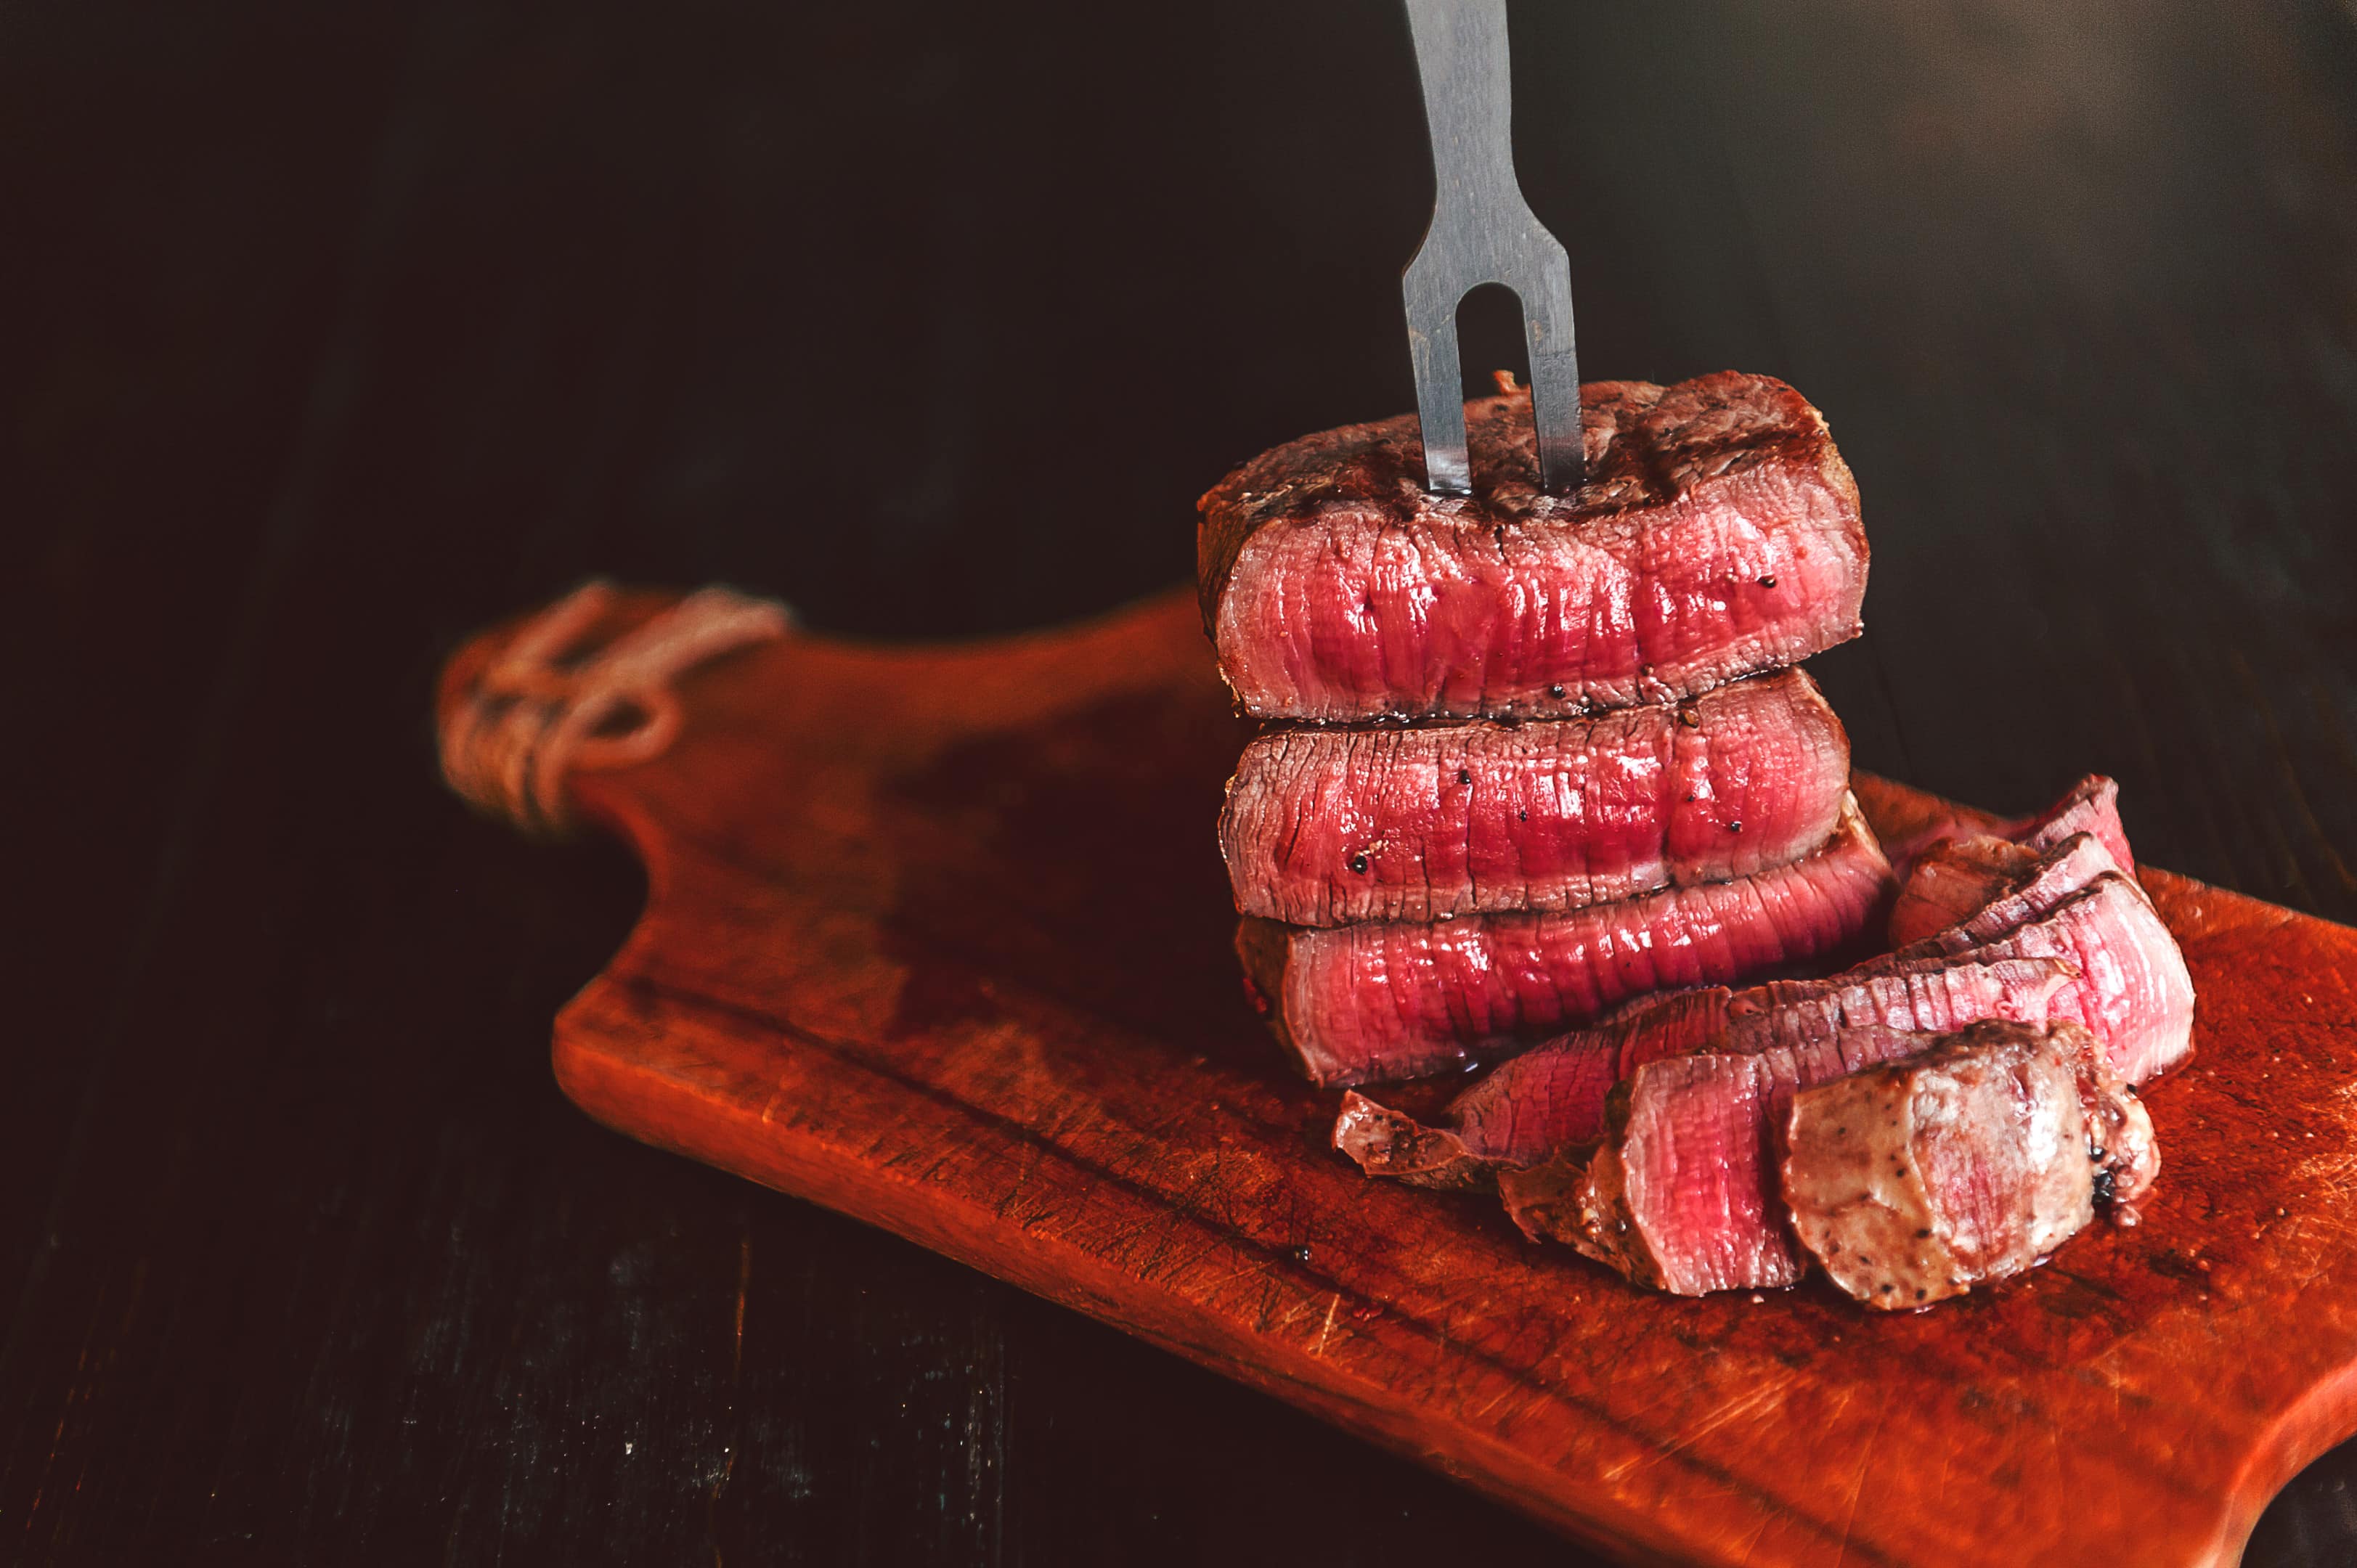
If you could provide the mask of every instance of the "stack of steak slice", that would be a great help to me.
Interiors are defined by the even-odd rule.
[[[1508,390],[1467,408],[1475,495],[1443,499],[1425,492],[1413,417],[1329,432],[1279,447],[1236,471],[1202,499],[1198,573],[1207,630],[1240,706],[1269,725],[1243,754],[1221,821],[1249,989],[1303,1072],[1321,1084],[1355,1084],[1440,1072],[1503,1058],[1645,993],[1830,966],[1877,939],[1896,885],[1882,852],[1849,799],[1847,737],[1798,660],[1857,635],[1867,562],[1855,486],[1815,410],[1779,381],[1725,372],[1680,384],[1599,383],[1583,391],[1587,482],[1569,497],[1539,492],[1528,395]]]
[[[1433,1187],[1495,1190],[1528,1235],[1565,1241],[1643,1284],[1684,1294],[1794,1284],[1814,1260],[1840,1287],[1878,1307],[1920,1306],[2029,1266],[2108,1202],[2125,1223],[2158,1165],[2150,1126],[2133,1090],[2190,1054],[2193,993],[2181,955],[2138,884],[2109,779],[2087,779],[2047,812],[1989,831],[1960,820],[1929,824],[1886,854],[1850,796],[1847,736],[1798,660],[1857,634],[1868,557],[1853,482],[1815,411],[1781,381],[1726,372],[1674,386],[1608,382],[1583,390],[1587,483],[1565,498],[1539,492],[1529,399],[1511,386],[1467,408],[1474,495],[1442,499],[1423,490],[1417,426],[1407,417],[1305,437],[1241,467],[1202,499],[1198,575],[1206,628],[1240,707],[1265,723],[1239,762],[1220,822],[1248,990],[1299,1070],[1320,1085],[1361,1085],[1491,1066],[1431,1126],[1355,1090],[1345,1095],[1333,1142],[1372,1174]]]

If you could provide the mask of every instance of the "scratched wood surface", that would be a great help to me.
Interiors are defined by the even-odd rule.
[[[627,771],[574,776],[580,810],[620,833],[647,866],[649,908],[617,957],[556,1018],[553,1060],[566,1094],[616,1129],[849,1213],[1122,1327],[1426,1462],[1566,1531],[1614,1551],[1704,1564],[2231,1563],[2275,1488],[2357,1423],[2357,932],[2158,871],[2147,877],[2200,987],[2196,1064],[2149,1092],[2166,1172],[2142,1228],[2083,1234],[2033,1275],[1921,1315],[1868,1316],[1825,1287],[1686,1302],[1643,1293],[1564,1251],[1524,1243],[1492,1203],[1371,1182],[1325,1145],[1338,1098],[1289,1078],[1242,1000],[1226,942],[1232,916],[1208,832],[1241,736],[1183,593],[1070,630],[944,649],[881,649],[802,636],[734,655],[684,682],[685,728],[670,755]],[[1880,825],[1900,831],[1935,800],[1877,779],[1863,793]],[[501,633],[454,659],[441,700],[455,702]],[[640,596],[610,621],[626,626],[663,600]]]

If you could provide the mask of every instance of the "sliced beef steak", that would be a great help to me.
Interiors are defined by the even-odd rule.
[[[1964,950],[1973,957],[2059,958],[2079,972],[2051,1001],[2051,1016],[2082,1022],[2103,1042],[2112,1069],[2131,1084],[2141,1084],[2181,1064],[2190,1055],[2194,997],[2190,972],[2173,939],[2136,885],[2108,872],[2043,917]]]
[[[1832,1050],[1837,1067],[1844,1050],[1873,1046],[1875,1031],[1926,1035],[1951,1032],[1983,1017],[2043,1021],[2051,997],[2074,975],[2068,965],[2050,960],[2002,960],[1986,963],[1936,960],[1893,972],[1820,981],[1774,982],[1737,992],[1716,986],[1677,995],[1627,1017],[1571,1034],[1502,1064],[1449,1104],[1447,1127],[1427,1129],[1357,1094],[1347,1096],[1333,1140],[1371,1175],[1394,1176],[1422,1185],[1474,1187],[1494,1181],[1499,1167],[1535,1165],[1563,1149],[1591,1144],[1604,1135],[1610,1091],[1645,1062],[1683,1055]]]
[[[1332,1135],[1333,1146],[1354,1159],[1369,1176],[1386,1176],[1441,1190],[1494,1190],[1498,1168],[1511,1163],[1487,1145],[1479,1133],[1450,1127],[1429,1127],[1355,1090],[1346,1091]],[[1599,1107],[1613,1080],[1609,1060],[1598,1057],[1565,1063],[1555,1083],[1567,1098],[1585,1101],[1591,1096]],[[1569,1082],[1579,1067],[1599,1075],[1592,1085]],[[1520,1108],[1544,1119],[1544,1107],[1527,1101]],[[1512,1139],[1511,1128],[1500,1131],[1501,1141]]]
[[[2045,1027],[1987,1021],[1946,1037],[1921,1052],[1832,1082],[1800,1089],[1792,1098],[1780,1187],[1799,1240],[1844,1291],[1877,1308],[1910,1308],[1965,1293],[1976,1283],[2020,1273],[2085,1226],[2100,1196],[2128,1215],[2158,1174],[2158,1157],[2148,1118],[2133,1092],[2109,1070],[2101,1044],[2085,1029],[2066,1022]]]
[[[1681,1294],[1701,1294],[1723,1289],[1778,1287],[1798,1283],[1805,1265],[1785,1226],[1775,1192],[1769,1130],[1777,1088],[1770,1062],[1753,1055],[1699,1055],[1671,1058],[1643,1065],[1631,1080],[1624,1119],[1574,1177],[1559,1166],[1544,1164],[1533,1172],[1508,1171],[1500,1177],[1509,1211],[1529,1234],[1566,1241],[1639,1283]]]
[[[2025,882],[2039,866],[2039,853],[2010,841],[1990,835],[1975,835],[1935,843],[1916,859],[1905,877],[1888,922],[1888,939],[1896,950],[1969,919],[2009,888]]]
[[[1944,840],[1921,852],[1905,876],[1887,929],[1895,955],[1956,950],[1965,939],[1978,940],[2050,911],[2063,898],[2086,887],[2100,875],[2118,872],[2140,896],[2143,889],[2120,864],[2123,849],[2099,830],[2103,823],[2064,833],[2061,828],[2078,818],[2067,818],[2018,842],[1982,834]]]
[[[1605,1139],[1584,1161],[1568,1149],[1528,1170],[1501,1169],[1497,1180],[1510,1216],[1531,1237],[1566,1241],[1640,1283],[1680,1294],[1785,1286],[1800,1280],[1805,1262],[1786,1221],[1776,1170],[1776,1134],[1797,1090],[1917,1053],[1940,1036],[1867,1026],[1801,1047],[1779,1047],[1755,1053],[1674,1056],[1640,1064],[1615,1093]]]
[[[1921,940],[1825,979],[1774,981],[1733,992],[1715,986],[1641,1003],[1507,1061],[1456,1099],[1442,1127],[1425,1128],[1368,1101],[1346,1109],[1335,1143],[1371,1173],[1437,1185],[1480,1185],[1501,1165],[1527,1165],[1600,1136],[1606,1096],[1644,1061],[1695,1052],[1745,1053],[1800,1045],[1868,1026],[1909,1031],[1949,1031],[1983,1017],[2037,1024],[2050,1017],[2080,1022],[2103,1039],[2112,1069],[2136,1083],[2179,1063],[2190,1053],[2193,991],[2180,954],[2139,887],[2114,872],[2114,855],[2088,832],[2069,835],[2043,854],[1986,837],[1939,844],[1921,862],[1901,897],[1931,905],[1924,885],[1954,878],[1936,902],[1961,915]]]
[[[2124,854],[2108,781],[2093,780],[2055,811],[2019,825],[2021,843],[1955,834],[1930,845],[1909,890],[1925,936],[1833,977],[1696,988],[1641,1002],[1504,1064],[1451,1102],[1443,1126],[1427,1127],[1358,1095],[1348,1096],[1334,1142],[1370,1172],[1434,1186],[1495,1187],[1528,1234],[1565,1240],[1643,1283],[1682,1294],[1792,1283],[1805,1262],[1802,1233],[1846,1288],[1884,1306],[1925,1304],[2028,1265],[2107,1201],[2125,1224],[2158,1168],[2151,1125],[2129,1085],[2178,1064],[2190,1053],[2193,996],[2182,957],[2147,895],[2118,868]]]
[[[2061,960],[2077,972],[2051,1002],[2051,1016],[2082,1022],[2104,1043],[2113,1070],[2131,1084],[2140,1084],[2179,1065],[2190,1055],[2194,999],[2191,979],[2177,944],[2139,885],[2113,869],[2115,856],[2090,832],[2074,833],[2050,850],[2025,876],[2003,887],[1974,914],[1863,968],[1899,966],[1929,958],[2041,958]]]
[[[1475,916],[1426,924],[1385,923],[1306,929],[1247,918],[1237,937],[1249,984],[1277,1036],[1309,1078],[1322,1084],[1352,1084],[1453,1070],[1483,1055],[1502,1055],[1645,992],[1739,979],[1848,953],[1880,927],[1894,890],[1887,864],[1855,804],[1847,804],[1836,832],[1817,851],[1793,865],[1733,882],[1673,888],[1619,903],[1559,913]]]
[[[2091,775],[2084,778],[2047,811],[2011,825],[2004,835],[2041,854],[2080,832],[2092,833],[2107,852],[2118,871],[2134,879],[2136,868],[2117,809],[2117,784],[2108,777]]]
[[[1727,686],[1684,704],[1629,708],[1593,717],[1516,725],[1477,722],[1415,726],[1282,726],[1261,735],[1243,752],[1221,819],[1221,840],[1240,912],[1307,927],[1374,920],[1425,921],[1473,913],[1568,909],[1634,897],[1663,886],[1734,879],[1791,863],[1822,843],[1835,826],[1847,788],[1850,752],[1841,725],[1807,675],[1794,670]]]
[[[1934,817],[1885,844],[1886,852],[1903,877],[1910,875],[1919,861],[1941,844],[1969,838],[1996,836],[2041,854],[2077,832],[2092,832],[2110,854],[2115,868],[2133,878],[2136,870],[2117,808],[2117,784],[2101,774],[2085,776],[2047,811],[2027,818],[1994,822],[1977,813],[1956,812]]]
[[[1952,875],[1974,882],[1973,888],[1922,895],[1922,901],[1964,902],[1969,890],[1972,906],[1959,917],[1867,963],[1890,967],[1921,958],[1957,954],[2027,923],[2044,918],[2069,899],[2087,890],[2100,876],[2118,875],[2113,856],[2092,833],[2075,834],[2040,854],[2022,855],[1942,844],[1918,864],[1917,872],[1934,879]]]
[[[1199,582],[1207,628],[1225,676],[1245,711],[1263,716],[1331,721],[1399,715],[1547,716],[1690,695],[1746,674],[1786,666],[1857,635],[1868,561],[1855,484],[1816,411],[1787,385],[1769,378],[1724,372],[1667,388],[1639,382],[1592,383],[1582,392],[1587,481],[1569,497],[1540,492],[1527,393],[1478,400],[1466,409],[1475,495],[1438,498],[1423,490],[1417,423],[1413,415],[1315,435],[1274,449],[1232,473],[1200,500]]]

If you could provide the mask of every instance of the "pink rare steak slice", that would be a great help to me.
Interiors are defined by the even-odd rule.
[[[1333,1141],[1370,1173],[1432,1186],[1499,1188],[1510,1213],[1532,1235],[1566,1240],[1646,1284],[1679,1293],[1790,1283],[1807,1262],[1787,1226],[1773,1165],[1785,1112],[1797,1103],[1845,1104],[1825,1087],[1878,1069],[1874,1084],[1913,1085],[1977,1117],[2004,1100],[1997,1063],[2021,1085],[2019,1130],[2066,1121],[2053,1089],[2006,1050],[2071,1058],[2093,1152],[2074,1166],[1984,1128],[1957,1141],[1936,1118],[1891,1123],[1921,1157],[1883,1208],[1931,1216],[1920,1256],[1868,1247],[1835,1262],[1812,1242],[1839,1283],[1916,1305],[2025,1265],[2076,1225],[1981,1247],[1973,1206],[1991,1192],[2066,1219],[2084,1203],[2048,1204],[2055,1183],[2120,1201],[2126,1219],[2158,1156],[2132,1088],[2189,1055],[2193,994],[2181,956],[2142,890],[2117,868],[2126,851],[2107,781],[2093,780],[2051,811],[2014,825],[2019,843],[1983,833],[1928,843],[1892,918],[1895,926],[1939,924],[1907,945],[1823,979],[1778,979],[1735,990],[1715,985],[1641,1002],[1506,1062],[1456,1098],[1437,1125],[1426,1126],[1361,1094],[1346,1096]],[[1986,1061],[1958,1066],[1943,1057],[1919,1074],[1891,1068],[1964,1031]],[[1810,1202],[1823,1204],[1846,1155],[1830,1145],[1811,1174]],[[1835,1117],[1825,1138],[1849,1137],[1854,1122]]]
[[[1219,830],[1239,912],[1305,927],[1372,920],[1426,921],[1466,914],[1569,909],[1631,897],[1667,886],[1735,879],[1787,865],[1819,845],[1835,827],[1849,779],[1848,740],[1813,681],[1796,670],[1738,682],[1684,703],[1623,709],[1591,717],[1532,723],[1449,722],[1424,725],[1275,726],[1249,744],[1230,786]]]
[[[1594,382],[1582,392],[1587,482],[1566,497],[1539,491],[1528,394],[1503,394],[1467,405],[1475,494],[1443,498],[1424,491],[1416,420],[1411,415],[1313,435],[1275,448],[1239,468],[1201,499],[1197,578],[1206,623],[1222,671],[1244,711],[1264,717],[1350,722],[1383,716],[1561,716],[1587,709],[1675,700],[1752,673],[1785,667],[1857,635],[1869,559],[1854,482],[1816,411],[1788,385],[1768,377],[1725,371],[1666,388],[1644,382]]]
[[[1674,887],[1621,902],[1562,912],[1474,916],[1431,923],[1382,923],[1313,929],[1247,918],[1237,937],[1249,984],[1275,1032],[1308,1077],[1322,1084],[1351,1084],[1451,1071],[1479,1058],[1507,1055],[1648,992],[1737,981],[1852,953],[1879,930],[1894,890],[1888,866],[1861,815],[1849,804],[1835,833],[1813,854],[1787,866],[1731,882]]]
[[[1777,981],[1736,991],[1715,985],[1683,993],[1561,1037],[1501,1065],[1456,1098],[1447,1109],[1448,1125],[1426,1129],[1355,1092],[1346,1096],[1333,1142],[1369,1172],[1429,1186],[1478,1188],[1494,1183],[1499,1168],[1535,1165],[1564,1148],[1593,1144],[1604,1135],[1610,1091],[1646,1062],[1692,1054],[1753,1055],[1832,1043],[1838,1047],[1870,1041],[1871,1031],[1940,1034],[1984,1018],[2043,1021],[2054,996],[2075,974],[2067,963],[2049,959],[2005,959],[1986,962],[1935,958],[1876,973],[1857,972],[1820,981]]]

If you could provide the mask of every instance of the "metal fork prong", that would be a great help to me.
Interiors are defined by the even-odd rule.
[[[1585,468],[1579,379],[1566,255],[1558,242],[1541,230],[1540,234],[1551,254],[1544,260],[1535,277],[1517,295],[1523,306],[1542,489],[1553,493],[1568,493],[1583,483]]]
[[[1426,473],[1426,489],[1434,494],[1470,494],[1469,456],[1462,400],[1460,358],[1456,316],[1464,290],[1454,288],[1412,265],[1404,282],[1408,332]]]
[[[1435,493],[1465,494],[1471,490],[1456,323],[1457,307],[1472,288],[1495,282],[1514,291],[1525,319],[1542,489],[1557,492],[1577,487],[1585,470],[1567,254],[1531,212],[1515,182],[1511,148],[1511,94],[1504,0],[1405,0],[1430,135],[1436,181],[1435,214],[1420,248],[1405,273],[1403,291],[1426,466],[1426,488]]]

